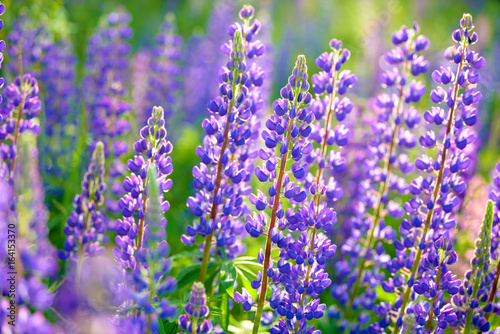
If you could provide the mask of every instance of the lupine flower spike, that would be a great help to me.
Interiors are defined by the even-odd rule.
[[[105,250],[99,243],[106,229],[100,208],[104,203],[104,196],[106,189],[104,163],[104,146],[102,142],[98,142],[92,156],[88,170],[83,177],[81,194],[75,195],[73,202],[74,209],[67,220],[67,226],[63,229],[67,237],[64,246],[64,250],[59,251],[59,257],[64,260],[69,259],[76,262],[77,266],[75,281],[76,285],[79,285],[84,258],[86,256],[95,257],[103,254]]]
[[[418,177],[409,185],[409,191],[413,196],[403,207],[410,217],[403,219],[400,227],[401,239],[393,241],[397,252],[387,268],[393,275],[385,283],[386,291],[400,291],[392,312],[397,313],[392,333],[397,334],[401,326],[403,316],[407,313],[415,313],[419,325],[424,321],[426,330],[432,330],[434,322],[438,327],[438,332],[442,332],[448,325],[453,326],[456,320],[452,306],[443,300],[444,293],[456,294],[461,283],[446,267],[457,261],[457,256],[453,250],[450,234],[456,225],[455,212],[460,200],[454,195],[463,193],[467,187],[457,172],[468,169],[470,161],[462,152],[466,146],[474,141],[474,135],[467,127],[475,124],[477,111],[476,104],[481,100],[481,93],[475,88],[480,76],[476,71],[484,66],[485,60],[470,48],[479,38],[473,30],[472,17],[466,13],[460,22],[461,27],[452,34],[453,40],[459,45],[448,48],[444,55],[447,60],[457,65],[456,75],[450,68],[442,68],[433,72],[432,77],[435,82],[442,85],[433,90],[430,95],[432,101],[437,104],[445,103],[449,110],[447,115],[441,107],[434,107],[423,115],[428,124],[444,128],[442,143],[434,139],[438,137],[431,129],[418,142],[429,151],[437,147],[440,155],[434,160],[425,154],[415,160],[415,167],[427,175]],[[379,316],[387,319],[392,305],[381,304],[376,309]],[[386,320],[372,325],[371,330],[377,333],[391,322]],[[429,300],[430,308],[425,307],[422,299],[409,303],[422,295]],[[448,158],[448,152],[453,154]]]
[[[414,169],[405,151],[416,146],[416,138],[412,131],[420,123],[421,117],[412,105],[420,100],[426,90],[422,82],[415,79],[421,74],[427,71],[429,64],[420,54],[429,48],[429,41],[424,35],[419,35],[419,26],[415,24],[409,30],[404,26],[393,34],[392,41],[395,48],[385,54],[384,61],[391,67],[379,77],[383,87],[388,89],[390,94],[384,93],[372,101],[370,107],[376,111],[376,123],[371,126],[372,133],[369,139],[367,158],[363,162],[364,178],[358,187],[362,188],[354,202],[354,216],[350,218],[351,234],[341,249],[346,258],[337,263],[336,268],[341,277],[346,277],[341,284],[335,284],[332,288],[332,294],[345,309],[340,329],[346,328],[352,312],[360,309],[369,308],[377,297],[373,287],[377,286],[383,277],[379,268],[385,264],[383,259],[387,257],[380,241],[384,239],[390,240],[395,237],[395,232],[385,224],[385,216],[401,219],[404,211],[391,195],[395,192],[405,195],[409,190],[404,178],[399,175],[411,173]],[[358,320],[351,323],[351,329],[361,328],[365,321]],[[366,286],[362,294],[358,292]],[[366,319],[365,313],[359,316]],[[353,272],[352,267],[357,268]]]
[[[260,27],[259,20],[252,21],[254,9],[246,4],[239,14],[245,25],[235,24],[229,28],[229,33],[232,37],[232,42],[223,46],[222,50],[229,55],[229,61],[221,71],[219,91],[220,95],[208,103],[208,109],[212,115],[201,123],[206,133],[203,141],[204,145],[197,148],[196,152],[202,161],[200,165],[193,168],[194,186],[197,191],[197,195],[188,199],[187,204],[198,220],[186,228],[186,235],[181,236],[184,244],[191,245],[195,243],[197,234],[205,238],[205,243],[200,245],[200,249],[203,253],[199,281],[204,282],[211,254],[221,257],[233,258],[243,253],[245,248],[239,239],[246,235],[239,218],[250,211],[243,200],[252,192],[249,184],[254,167],[254,159],[257,155],[257,142],[260,123],[258,119],[259,111],[263,108],[260,87],[263,83],[264,75],[261,70],[254,62],[248,69],[245,59],[261,56],[265,50],[259,41],[252,42]],[[214,237],[216,241],[215,247],[212,247]]]
[[[488,200],[483,220],[475,246],[475,250],[474,257],[471,261],[471,269],[465,275],[465,279],[460,289],[460,293],[454,296],[452,300],[454,305],[459,308],[459,321],[464,322],[462,333],[468,334],[473,331],[472,326],[475,326],[478,331],[487,332],[490,328],[490,324],[484,316],[485,311],[487,311],[493,306],[487,302],[489,295],[489,284],[485,284],[487,278],[489,273],[492,229],[494,210],[493,200]]]
[[[175,311],[164,298],[159,301],[159,295],[176,290],[176,281],[171,277],[167,276],[171,268],[171,263],[169,257],[169,247],[166,241],[165,227],[167,222],[163,214],[169,209],[170,205],[168,201],[164,201],[163,195],[172,188],[172,180],[167,178],[172,172],[173,168],[171,159],[168,155],[172,150],[172,144],[166,140],[167,132],[165,128],[164,113],[162,107],[154,107],[152,114],[147,123],[140,131],[141,139],[134,143],[134,149],[138,155],[128,161],[127,165],[131,173],[123,182],[123,188],[127,193],[118,201],[124,218],[117,220],[116,227],[117,236],[115,240],[116,246],[113,251],[122,271],[123,281],[121,288],[127,297],[115,322],[117,326],[123,326],[128,321],[139,323],[146,333],[157,331],[157,317],[165,318],[171,316]],[[158,303],[155,308],[152,303]],[[129,312],[135,309],[134,314]]]
[[[300,203],[306,199],[307,193],[305,189],[291,180],[290,171],[298,181],[305,179],[308,166],[303,161],[303,156],[311,152],[314,146],[306,140],[311,132],[311,122],[315,116],[307,109],[312,99],[309,89],[306,60],[302,54],[297,59],[295,66],[286,86],[281,89],[281,98],[273,102],[274,113],[266,122],[267,130],[262,130],[262,135],[266,148],[259,151],[259,156],[264,162],[262,167],[257,167],[255,171],[257,178],[262,182],[270,182],[268,194],[257,190],[257,195],[253,194],[248,198],[259,212],[271,207],[271,217],[269,222],[263,213],[247,215],[245,228],[252,238],[256,238],[265,233],[266,237],[265,250],[261,250],[259,260],[263,265],[262,269],[258,274],[258,279],[251,285],[259,291],[259,296],[253,330],[254,334],[258,332],[269,284],[275,281],[279,282],[282,273],[287,277],[291,267],[284,256],[280,259],[275,270],[271,256],[272,245],[274,244],[281,248],[287,244],[287,239],[280,230],[284,230],[287,226],[283,204],[284,197],[289,203]],[[286,164],[292,160],[297,161],[292,165]]]
[[[492,261],[497,261],[497,266],[493,268],[485,277],[485,286],[489,294],[486,303],[486,307],[483,309],[485,313],[484,317],[487,321],[492,314],[500,315],[500,305],[497,299],[497,293],[499,288],[500,276],[499,246],[500,242],[500,162],[497,163],[491,189],[488,197],[493,201],[494,205],[493,221],[492,226],[491,255]]]
[[[212,333],[213,325],[211,321],[205,318],[209,315],[209,309],[206,304],[207,300],[207,296],[205,290],[205,286],[200,282],[195,282],[192,286],[188,302],[185,307],[185,313],[180,316],[178,322],[182,333],[199,334]]]

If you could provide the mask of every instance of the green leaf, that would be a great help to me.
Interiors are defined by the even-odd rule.
[[[177,322],[170,322],[168,321],[163,323],[163,333],[160,328],[160,333],[171,334],[175,334],[179,332],[179,324],[178,326]]]
[[[164,327],[164,323],[160,320],[162,319],[158,319],[159,329],[159,333],[162,334],[166,334]]]
[[[65,281],[65,279],[60,280],[62,281],[56,281],[49,287],[49,291],[51,292],[55,292]]]
[[[220,273],[221,277],[220,279],[220,283],[225,290],[232,288],[237,278],[237,272],[235,266],[231,263],[224,263],[221,268]]]
[[[185,287],[198,280],[200,272],[201,264],[200,262],[189,266],[182,269],[177,276],[178,277],[177,282],[177,286],[178,290],[179,290]],[[215,263],[209,263],[207,270],[207,277],[210,277],[210,274],[217,271],[218,265]]]

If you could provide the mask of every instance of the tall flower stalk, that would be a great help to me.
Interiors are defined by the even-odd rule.
[[[262,135],[266,148],[259,151],[259,157],[264,161],[263,168],[257,167],[255,173],[260,182],[271,182],[268,195],[258,190],[257,195],[253,194],[249,197],[250,201],[259,212],[271,207],[271,217],[269,223],[263,213],[247,215],[245,228],[252,238],[257,238],[263,234],[267,235],[265,247],[259,256],[259,260],[263,265],[262,270],[258,273],[257,281],[252,284],[254,288],[259,290],[259,296],[253,330],[254,334],[258,332],[270,279],[278,280],[279,273],[286,274],[290,269],[290,265],[284,257],[278,262],[276,272],[273,263],[271,256],[273,244],[283,247],[286,243],[286,239],[280,231],[287,227],[283,205],[283,196],[291,203],[301,203],[308,197],[306,191],[292,181],[289,174],[291,171],[297,180],[302,180],[307,174],[307,165],[302,161],[303,155],[310,153],[314,146],[305,139],[311,134],[311,123],[314,117],[307,109],[312,99],[309,88],[306,60],[304,56],[300,55],[297,60],[287,85],[281,89],[281,99],[274,101],[273,106],[274,114],[266,122],[267,130],[263,130]],[[292,159],[296,161],[292,166],[287,165]]]
[[[207,108],[213,114],[202,122],[206,135],[203,141],[204,145],[197,148],[196,152],[203,162],[193,169],[194,186],[198,191],[197,196],[188,198],[187,205],[199,220],[188,226],[181,240],[187,245],[195,244],[197,235],[204,237],[206,242],[199,247],[203,253],[199,281],[204,282],[211,255],[233,258],[243,253],[244,249],[237,237],[243,237],[241,223],[237,218],[248,212],[243,199],[252,192],[249,183],[253,170],[253,158],[257,155],[256,142],[260,125],[258,118],[259,112],[262,108],[262,101],[259,87],[263,84],[264,75],[259,67],[255,65],[247,68],[245,59],[261,56],[265,51],[260,41],[251,42],[261,27],[257,19],[252,22],[254,8],[246,4],[240,12],[240,17],[243,21],[243,25],[236,23],[230,27],[229,32],[232,37],[232,42],[223,46],[223,51],[229,55],[229,61],[221,71],[219,91],[220,96],[209,102]],[[212,249],[214,236],[216,240],[216,247]]]
[[[493,201],[492,235],[491,238],[491,258],[493,261],[497,261],[497,265],[490,270],[486,275],[483,283],[488,295],[486,302],[486,306],[483,308],[485,320],[489,320],[491,314],[498,314],[500,307],[497,298],[497,293],[499,288],[500,276],[500,259],[499,255],[500,233],[500,163],[497,163],[493,180],[489,195],[490,200]]]
[[[487,203],[483,220],[476,243],[474,258],[471,261],[471,269],[466,273],[465,278],[458,294],[453,297],[453,304],[459,308],[463,308],[459,312],[463,322],[463,328],[462,333],[468,334],[473,331],[473,326],[482,332],[487,332],[490,328],[490,324],[484,316],[485,311],[492,307],[488,304],[489,290],[489,284],[485,284],[489,272],[490,260],[492,229],[494,210],[493,201],[489,200]]]
[[[440,309],[443,315],[443,309],[448,309],[448,304],[443,302],[443,291],[453,294],[458,292],[453,287],[460,283],[446,271],[446,265],[456,261],[456,255],[451,251],[452,245],[449,239],[449,233],[456,225],[456,220],[453,214],[460,200],[453,193],[462,193],[466,187],[457,172],[468,168],[470,163],[461,151],[474,140],[474,136],[466,127],[475,124],[475,118],[469,116],[476,112],[475,106],[481,98],[481,93],[474,88],[480,77],[475,71],[484,66],[484,59],[469,48],[477,41],[477,34],[472,32],[473,27],[471,15],[465,14],[460,23],[461,28],[456,30],[452,36],[457,45],[446,49],[445,58],[458,66],[455,75],[450,68],[442,68],[433,72],[432,77],[435,82],[444,86],[439,86],[430,93],[431,99],[436,105],[444,102],[449,109],[447,116],[441,107],[434,107],[423,115],[426,121],[437,126],[446,126],[442,133],[443,141],[439,143],[433,130],[429,130],[419,141],[423,147],[428,149],[439,148],[439,155],[435,161],[425,154],[415,160],[415,165],[418,170],[428,173],[425,178],[420,176],[410,184],[409,190],[413,197],[403,206],[411,218],[403,220],[400,230],[403,238],[394,242],[397,252],[387,269],[394,275],[387,282],[387,289],[401,292],[394,305],[394,310],[397,314],[392,333],[398,333],[412,296],[416,298],[421,294],[430,299],[431,307],[428,314],[426,328],[430,329],[435,316],[434,308]],[[436,270],[434,261],[432,267],[427,265],[436,253],[441,254],[443,262],[438,260],[443,271]],[[391,308],[384,306],[378,312],[378,316],[387,316]],[[448,317],[439,327],[454,323],[453,317]],[[407,281],[401,273],[407,270],[403,268],[408,268]],[[454,154],[450,159],[446,154],[450,151]],[[422,285],[424,281],[433,284]],[[388,326],[387,320],[381,324]],[[375,327],[381,327],[379,322]],[[423,285],[425,289],[419,290]]]
[[[372,289],[381,278],[378,266],[382,265],[385,252],[378,244],[375,251],[375,243],[381,239],[392,239],[395,234],[389,227],[385,226],[385,216],[389,215],[397,219],[401,219],[403,211],[399,204],[391,199],[391,192],[405,194],[409,191],[404,179],[398,176],[398,172],[404,174],[412,172],[414,168],[404,151],[416,146],[416,138],[412,131],[419,123],[421,118],[412,104],[420,101],[426,89],[422,82],[412,79],[427,71],[429,64],[420,53],[429,48],[429,41],[423,35],[419,35],[419,26],[415,24],[410,30],[404,26],[393,34],[392,41],[395,47],[385,55],[384,60],[390,68],[383,73],[380,79],[382,86],[388,89],[391,94],[383,93],[372,102],[371,106],[376,112],[376,123],[372,127],[373,134],[369,139],[369,145],[363,167],[364,180],[360,183],[363,189],[356,199],[355,214],[351,221],[353,228],[351,236],[342,247],[342,251],[346,258],[337,263],[337,270],[348,278],[340,284],[335,284],[332,289],[333,296],[345,307],[341,328],[346,328],[352,311],[372,303],[376,296]],[[360,296],[360,290],[364,285],[369,285]],[[351,325],[357,327],[363,325],[357,321]],[[353,272],[352,267],[356,268]]]
[[[86,62],[87,74],[83,80],[85,104],[88,117],[89,131],[93,136],[93,147],[98,140],[104,143],[106,162],[106,173],[108,177],[108,187],[110,191],[105,203],[108,214],[118,214],[120,210],[116,198],[123,195],[123,190],[121,186],[122,177],[126,169],[120,158],[129,151],[129,144],[124,137],[131,130],[131,125],[126,116],[131,110],[131,106],[126,102],[125,97],[128,91],[129,73],[129,58],[131,47],[128,42],[132,35],[132,31],[129,25],[132,16],[122,8],[107,15],[105,22],[90,39],[87,48],[87,55]],[[114,219],[106,219],[108,228],[114,228]]]
[[[106,230],[102,213],[100,212],[100,208],[104,203],[104,194],[106,190],[104,163],[104,146],[102,142],[98,142],[92,156],[91,161],[82,181],[82,189],[81,194],[75,195],[73,202],[74,209],[68,218],[64,232],[67,236],[64,246],[64,250],[59,251],[59,257],[64,260],[69,258],[76,263],[76,270],[75,283],[78,289],[80,282],[81,274],[85,256],[95,257],[103,254],[105,250],[100,244],[101,239]]]
[[[141,139],[134,143],[134,149],[138,155],[128,161],[127,166],[131,173],[123,182],[123,188],[127,193],[118,201],[123,217],[117,220],[116,227],[117,236],[115,240],[116,246],[113,251],[122,272],[123,282],[120,287],[127,298],[120,308],[119,316],[116,320],[116,325],[120,327],[128,321],[138,322],[145,333],[157,332],[157,317],[165,318],[174,314],[175,310],[165,298],[159,299],[162,294],[176,290],[176,280],[168,275],[171,269],[171,263],[169,257],[169,247],[166,241],[166,226],[167,222],[164,214],[170,207],[169,202],[164,200],[164,193],[169,191],[172,186],[172,180],[168,178],[173,169],[171,158],[167,155],[172,152],[172,144],[166,140],[167,132],[165,128],[164,113],[162,107],[154,107],[147,124],[140,131]]]

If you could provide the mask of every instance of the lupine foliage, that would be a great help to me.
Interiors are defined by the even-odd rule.
[[[134,55],[134,15],[120,6],[102,18],[82,49],[39,19],[29,10],[8,23],[7,43],[0,41],[0,64],[6,62],[0,80],[0,245],[1,267],[0,332],[7,333],[231,333],[315,334],[322,333],[497,333],[500,326],[500,162],[489,176],[477,173],[492,163],[480,158],[481,139],[487,139],[480,126],[488,107],[482,100],[490,93],[485,83],[483,46],[471,15],[464,14],[441,61],[426,56],[434,50],[426,26],[403,26],[391,35],[392,48],[383,47],[379,78],[382,92],[371,98],[362,95],[370,79],[356,66],[353,41],[333,38],[311,67],[302,53],[292,66],[282,59],[272,59],[266,48],[274,48],[270,27],[282,29],[275,21],[246,3],[239,11],[237,23],[234,4],[221,1],[214,6],[206,36],[184,37],[185,22],[166,13],[148,47],[147,40]],[[491,178],[491,186],[475,200],[483,217],[463,224],[477,178]],[[275,95],[272,86],[282,66],[291,73]],[[478,238],[473,242],[462,237],[464,228]],[[257,39],[262,28],[266,31],[264,43]],[[85,49],[83,61],[73,52]],[[182,157],[196,156],[197,162]]]

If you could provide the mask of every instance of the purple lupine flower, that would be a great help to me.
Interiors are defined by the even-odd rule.
[[[497,265],[487,272],[480,286],[480,289],[485,289],[488,295],[486,302],[483,298],[479,300],[486,303],[482,310],[484,313],[484,317],[473,317],[473,324],[476,319],[480,320],[484,319],[487,321],[492,314],[496,315],[500,315],[500,304],[497,299],[498,285],[500,274],[499,250],[500,236],[500,161],[496,166],[493,176],[492,184],[489,195],[490,200],[494,202],[493,212],[491,246],[490,252],[491,260],[497,261]]]
[[[245,229],[254,238],[260,237],[265,232],[267,236],[265,251],[261,250],[262,255],[259,256],[259,262],[263,263],[263,268],[258,274],[257,280],[252,283],[253,287],[259,291],[259,297],[256,317],[254,323],[254,332],[258,331],[269,284],[274,282],[278,283],[283,274],[286,279],[292,267],[285,257],[281,258],[275,269],[271,254],[271,248],[273,244],[281,248],[286,247],[288,243],[294,241],[289,237],[285,237],[282,231],[288,227],[291,231],[299,229],[305,224],[301,221],[288,222],[289,215],[285,214],[282,195],[290,203],[302,203],[307,197],[307,191],[302,183],[308,172],[308,165],[302,158],[313,150],[313,145],[306,140],[312,130],[310,124],[314,118],[313,113],[307,108],[311,102],[313,96],[308,92],[309,88],[306,60],[302,54],[298,58],[287,85],[281,89],[281,98],[273,102],[274,113],[266,122],[267,130],[262,130],[262,135],[266,148],[259,149],[259,156],[263,162],[262,167],[255,168],[255,174],[261,182],[270,183],[269,189],[266,194],[257,189],[257,194],[250,195],[249,199],[258,212],[272,207],[270,222],[263,213],[247,214]],[[270,305],[274,308],[278,308],[277,304],[273,303],[274,299],[270,299]],[[294,162],[290,167],[285,167],[293,158]],[[297,182],[293,182],[289,173],[292,173]],[[296,300],[289,300],[286,309]],[[282,302],[278,297],[274,296],[278,303]],[[311,305],[315,311],[319,305]],[[282,298],[285,304],[287,298]],[[289,319],[295,318],[293,314]],[[284,249],[282,256],[286,254]]]
[[[222,49],[229,57],[226,67],[221,70],[219,92],[220,96],[209,102],[207,108],[213,114],[202,122],[206,135],[201,146],[195,151],[202,161],[200,165],[193,168],[194,186],[198,191],[195,197],[190,197],[187,202],[188,207],[199,219],[186,228],[186,235],[182,235],[182,241],[187,245],[195,244],[197,234],[207,239],[200,245],[203,255],[202,265],[200,273],[200,281],[204,280],[210,256],[212,253],[218,256],[233,258],[243,253],[245,249],[240,239],[245,236],[244,226],[239,218],[247,214],[249,210],[243,200],[252,190],[249,184],[254,168],[253,160],[257,155],[258,132],[260,127],[259,113],[263,106],[260,89],[265,75],[255,63],[248,69],[244,58],[260,57],[264,51],[260,42],[253,40],[260,27],[260,23],[255,19],[252,23],[253,14],[245,17],[240,11],[240,17],[244,22],[243,27],[236,22],[230,29],[230,33],[233,37],[231,43],[223,45]],[[215,237],[216,246],[213,250],[212,237]]]
[[[18,158],[18,140],[21,133],[30,132],[37,136],[40,132],[40,127],[34,119],[39,113],[41,109],[41,103],[38,97],[39,90],[37,80],[29,74],[26,74],[21,77],[17,77],[13,83],[6,87],[4,94],[5,99],[0,108],[0,113],[4,120],[0,127],[0,158],[4,163],[2,167],[4,173],[14,180],[16,165]]]
[[[11,60],[8,64],[9,72],[15,75],[21,75],[25,72],[29,72],[38,77],[40,74],[38,65],[42,57],[44,44],[46,39],[47,31],[40,25],[36,25],[32,19],[25,15],[22,15],[12,23],[12,27],[7,36],[7,54]]]
[[[40,59],[41,66],[40,77],[43,84],[44,115],[43,130],[47,139],[41,142],[40,150],[44,153],[41,156],[41,167],[44,174],[63,180],[69,178],[67,166],[72,166],[70,150],[74,147],[75,141],[69,134],[71,125],[75,123],[78,114],[76,110],[77,89],[75,79],[76,59],[69,41],[51,42],[43,44],[43,53]],[[63,187],[61,181],[56,186],[55,182],[45,182],[45,187],[47,194],[56,194],[62,197]]]
[[[160,31],[155,40],[156,44],[152,51],[152,56],[149,63],[148,78],[148,88],[146,94],[146,98],[149,104],[146,106],[148,113],[152,106],[162,104],[167,106],[165,113],[165,119],[167,128],[178,107],[179,90],[181,69],[179,63],[182,54],[180,49],[182,45],[182,37],[176,34],[175,21],[173,14],[167,14],[165,20],[160,27]],[[144,124],[145,119],[138,124]]]
[[[317,95],[310,108],[317,122],[313,128],[308,140],[314,139],[321,145],[317,150],[305,151],[304,160],[307,165],[316,167],[315,175],[310,171],[304,179],[305,172],[298,178],[298,168],[292,165],[292,172],[296,178],[295,187],[304,186],[310,199],[295,205],[299,208],[287,210],[285,214],[289,231],[299,231],[297,238],[288,237],[285,243],[277,244],[281,249],[278,268],[289,265],[290,269],[288,273],[276,272],[273,276],[273,281],[279,284],[270,298],[270,305],[283,317],[271,331],[276,333],[294,331],[292,332],[308,333],[314,330],[314,326],[308,326],[308,320],[321,318],[327,306],[319,303],[319,295],[332,283],[325,270],[326,261],[335,254],[336,246],[321,231],[330,232],[336,220],[336,212],[320,199],[323,195],[328,200],[333,202],[341,197],[342,191],[332,176],[327,182],[324,175],[326,171],[341,167],[343,156],[341,152],[330,150],[335,142],[340,148],[345,145],[348,138],[345,127],[342,123],[332,129],[333,114],[340,123],[352,109],[352,104],[347,97],[340,98],[356,81],[356,77],[349,71],[340,71],[342,65],[349,59],[350,53],[347,49],[343,49],[340,41],[334,39],[329,43],[332,51],[323,53],[315,62],[323,71],[313,76],[313,89]],[[325,125],[319,122],[325,117]]]
[[[195,282],[192,286],[189,299],[184,309],[185,313],[179,316],[178,322],[181,330],[184,333],[194,333],[198,334],[205,333],[211,333],[213,329],[213,325],[211,321],[205,318],[209,315],[209,309],[207,305],[207,297],[203,283],[199,282]]]
[[[48,43],[43,46],[43,56],[40,60],[42,65],[41,78],[44,84],[44,111],[45,109],[44,131],[48,136],[63,135],[63,131],[62,127],[75,117],[72,108],[76,96],[75,75],[76,58],[68,40],[62,42],[57,42]]]
[[[227,27],[231,24],[235,11],[235,6],[233,2],[224,1],[218,0],[214,5],[208,24],[206,36],[193,36],[187,42],[185,56],[186,58],[185,63],[183,83],[183,91],[190,92],[196,92],[196,94],[184,94],[182,103],[186,116],[186,121],[194,123],[207,116],[206,101],[211,99],[218,93],[214,84],[219,81],[219,64],[225,60],[220,53],[220,46],[227,41]]]
[[[117,220],[116,227],[117,236],[115,240],[117,247],[112,249],[123,275],[123,282],[120,287],[127,299],[121,306],[119,314],[121,318],[141,323],[147,331],[156,331],[158,324],[157,317],[165,318],[172,316],[175,312],[175,308],[171,307],[165,298],[159,299],[159,295],[176,290],[176,280],[169,276],[171,265],[165,229],[167,222],[163,214],[170,208],[169,202],[164,200],[164,193],[169,191],[172,186],[172,180],[168,178],[173,169],[171,158],[167,155],[172,152],[172,144],[166,140],[167,132],[165,128],[164,113],[162,107],[154,107],[152,114],[147,123],[140,131],[141,139],[134,143],[134,148],[138,155],[128,161],[127,166],[131,173],[123,182],[124,189],[127,193],[120,199],[118,204],[124,218]],[[119,325],[123,320],[116,320],[114,324]],[[158,303],[157,307],[152,306],[153,301]],[[137,305],[131,309],[130,305]]]
[[[105,174],[104,146],[102,142],[98,142],[92,156],[90,164],[87,171],[84,176],[81,184],[82,190],[80,194],[75,195],[73,202],[74,209],[71,213],[67,220],[67,226],[63,229],[67,237],[64,245],[64,249],[59,251],[59,257],[64,260],[69,258],[77,264],[75,282],[78,288],[80,282],[80,278],[85,255],[92,257],[103,255],[105,250],[100,244],[103,235],[106,231],[106,227],[104,223],[104,218],[99,208],[104,204],[104,195],[106,191]]]
[[[472,32],[472,17],[467,13],[460,22],[461,28],[456,30],[452,36],[457,45],[446,49],[445,58],[458,66],[456,75],[449,67],[433,71],[432,78],[439,86],[430,93],[431,99],[436,104],[445,104],[449,111],[447,116],[440,106],[424,113],[424,118],[430,125],[435,124],[441,130],[446,125],[445,131],[436,136],[433,130],[429,130],[428,137],[422,136],[419,141],[422,146],[430,150],[437,146],[440,155],[434,159],[425,154],[415,160],[415,167],[427,175],[416,178],[409,186],[409,191],[413,196],[403,207],[410,217],[403,219],[400,228],[401,238],[394,241],[396,256],[386,267],[392,275],[391,280],[397,279],[403,285],[391,287],[391,291],[400,291],[392,312],[398,313],[392,333],[397,333],[402,324],[402,318],[406,312],[410,310],[409,301],[418,297],[418,292],[413,289],[424,281],[432,281],[434,293],[426,298],[431,297],[425,328],[431,329],[435,319],[440,333],[446,326],[455,324],[456,318],[451,316],[446,318],[444,324],[441,318],[436,316],[444,308],[449,308],[441,299],[440,291],[445,291],[450,284],[455,284],[456,279],[449,276],[444,267],[438,266],[430,267],[426,265],[426,259],[434,253],[436,243],[440,242],[442,236],[447,236],[456,226],[455,212],[459,203],[456,193],[461,193],[466,188],[457,173],[468,168],[470,163],[464,156],[463,149],[474,140],[473,133],[467,128],[475,123],[464,121],[481,98],[481,93],[474,88],[479,79],[477,71],[484,66],[484,59],[470,48],[477,40],[477,34]],[[403,267],[411,271],[407,278],[403,273]],[[435,137],[444,138],[440,142],[427,139]],[[448,151],[452,151],[452,157],[447,156]],[[389,326],[389,320],[383,324]]]
[[[149,102],[145,99],[149,88],[149,72],[148,74],[151,58],[151,52],[147,49],[138,51],[133,57],[132,64],[131,82],[134,82],[131,93],[132,99],[132,104],[136,119],[141,119],[146,118],[139,124],[145,124],[147,120],[147,115],[144,115]],[[151,108],[146,112],[150,112]]]
[[[2,267],[1,280],[8,283],[8,278],[15,272],[16,280],[10,284],[2,284],[1,292],[4,297],[10,296],[11,284],[16,284],[15,302],[18,309],[16,318],[2,317],[5,324],[2,328],[10,327],[6,322],[18,319],[14,323],[21,328],[27,324],[22,322],[29,318],[33,319],[31,330],[45,332],[52,327],[41,313],[51,308],[54,296],[45,282],[56,277],[58,270],[56,249],[52,246],[48,238],[48,211],[44,203],[44,192],[38,168],[38,151],[27,143],[21,147],[23,153],[20,157],[19,169],[15,175],[15,188],[2,177],[0,181],[0,189],[3,194],[0,207],[2,219],[0,221],[0,227],[6,231],[11,230],[8,237],[2,238],[2,247],[5,251],[1,253]],[[13,197],[15,197],[15,206],[25,208],[22,215],[16,214],[15,209],[12,205]],[[15,241],[9,237],[15,233]],[[16,247],[14,252],[12,248],[12,241]],[[25,319],[20,318],[21,311]],[[8,302],[10,297],[5,299]]]
[[[464,333],[470,332],[473,325],[482,332],[487,332],[490,328],[490,324],[484,316],[485,310],[488,311],[492,306],[488,301],[490,289],[490,281],[489,277],[490,265],[491,244],[494,209],[493,200],[488,200],[483,220],[476,243],[474,257],[471,261],[471,269],[465,275],[465,279],[460,287],[459,294],[455,294],[452,300],[458,311],[458,320],[464,329]]]
[[[417,111],[411,104],[419,101],[425,92],[425,86],[414,78],[428,70],[428,63],[420,53],[428,48],[430,42],[423,36],[419,34],[419,25],[415,24],[410,30],[404,26],[393,34],[393,43],[396,47],[384,55],[384,59],[389,68],[379,77],[383,87],[389,89],[389,93],[382,94],[370,102],[370,106],[376,113],[376,120],[370,125],[372,132],[367,140],[368,146],[363,164],[363,179],[357,187],[359,191],[353,207],[354,211],[349,221],[352,228],[351,235],[341,248],[344,259],[336,263],[336,269],[345,279],[332,286],[332,295],[345,308],[344,317],[340,328],[345,328],[348,324],[351,312],[365,309],[369,312],[376,298],[374,287],[379,285],[384,276],[380,268],[384,266],[387,256],[379,240],[395,238],[395,232],[385,224],[385,216],[401,219],[404,212],[397,202],[391,199],[391,193],[407,194],[408,190],[405,180],[399,174],[407,174],[415,170],[405,151],[415,146],[416,138],[411,131],[420,123],[420,117]],[[351,324],[351,330],[360,329],[366,324],[358,319]],[[359,288],[367,286],[363,293],[359,295]],[[369,212],[373,209],[374,214],[370,217]],[[362,313],[359,317],[367,317]],[[373,265],[368,265],[370,259]]]
[[[105,24],[90,38],[87,50],[86,68],[88,72],[82,83],[85,90],[85,101],[90,129],[94,142],[92,146],[98,141],[103,141],[105,149],[105,156],[110,158],[106,167],[109,177],[108,182],[110,193],[106,200],[106,208],[109,213],[116,214],[120,211],[115,198],[124,194],[121,185],[122,176],[127,170],[119,158],[128,152],[129,146],[124,137],[129,132],[131,125],[124,115],[130,112],[131,106],[123,99],[128,90],[129,76],[129,58],[131,47],[128,42],[132,35],[132,31],[129,25],[132,16],[122,8],[109,14]],[[113,228],[114,219],[107,219],[108,228]]]

